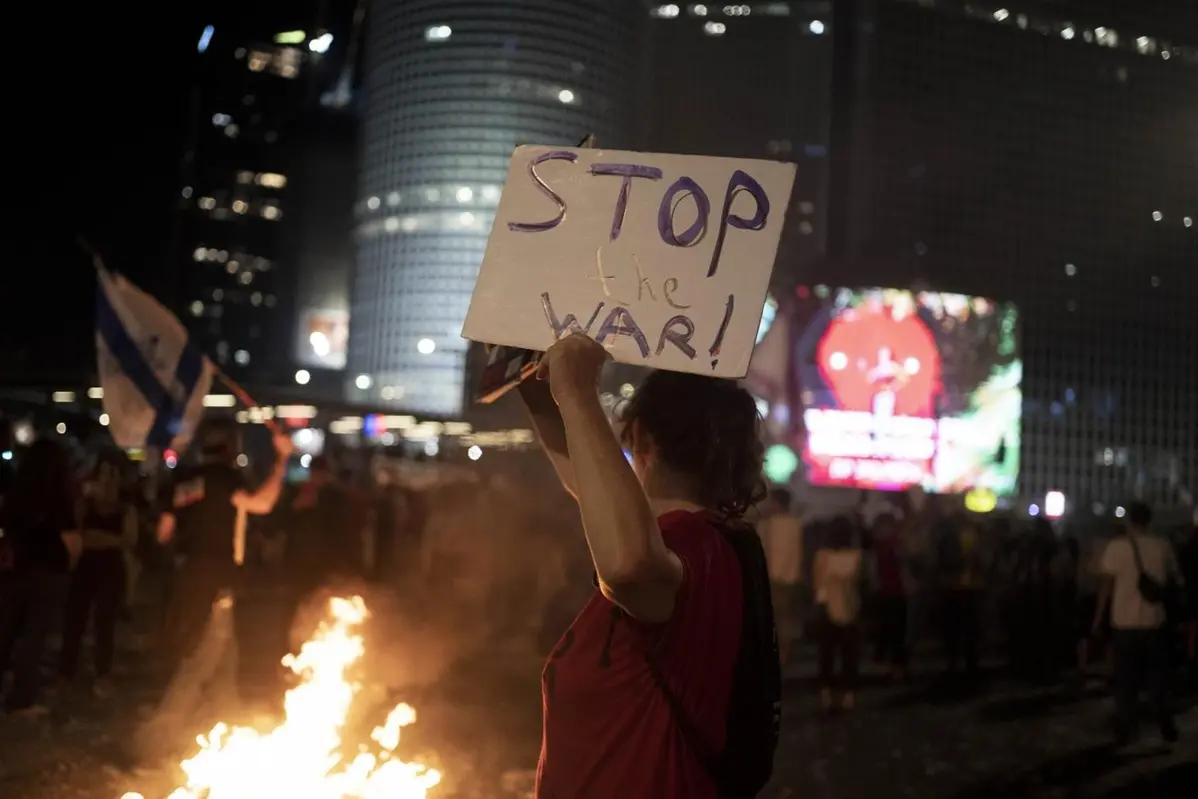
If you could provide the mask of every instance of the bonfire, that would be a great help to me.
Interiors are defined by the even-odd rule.
[[[396,754],[402,728],[415,722],[415,711],[407,704],[398,704],[372,733],[373,745],[362,744],[354,757],[343,757],[342,732],[359,686],[350,677],[350,669],[364,656],[364,644],[360,629],[367,617],[366,605],[360,597],[330,599],[327,617],[297,654],[287,656],[282,662],[300,678],[284,699],[284,721],[268,731],[219,723],[208,733],[197,737],[198,751],[180,764],[186,781],[166,796],[170,799],[425,799],[442,778],[438,770],[400,759]],[[121,799],[145,799],[141,793],[126,793]]]

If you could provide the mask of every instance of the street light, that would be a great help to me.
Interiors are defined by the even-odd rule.
[[[307,370],[301,369],[295,373],[294,379],[296,383],[300,385],[307,385],[312,377]]]

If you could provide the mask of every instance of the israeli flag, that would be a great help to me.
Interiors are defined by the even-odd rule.
[[[96,341],[100,382],[103,392],[103,407],[109,418],[109,430],[117,446],[169,448],[182,451],[190,442],[203,411],[203,399],[210,389],[215,372],[213,365],[189,340],[187,331],[175,315],[123,277],[101,268],[98,272],[96,315]]]

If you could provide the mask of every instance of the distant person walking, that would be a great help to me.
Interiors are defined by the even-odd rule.
[[[854,706],[861,647],[860,615],[863,585],[863,550],[856,538],[853,523],[846,517],[836,517],[827,532],[827,540],[822,542],[814,557],[812,585],[816,602],[820,609],[819,639],[819,675],[821,707],[825,710],[833,709],[838,692],[840,709],[851,710]],[[836,667],[838,660],[840,667],[839,676]]]
[[[906,679],[908,664],[908,587],[911,581],[906,547],[902,535],[903,528],[893,514],[883,513],[874,520],[874,582],[876,589],[878,659],[890,667],[892,679],[898,683]]]
[[[1168,645],[1166,604],[1170,586],[1180,584],[1182,578],[1170,541],[1151,532],[1152,512],[1145,504],[1137,503],[1129,508],[1125,533],[1110,541],[1102,557],[1101,570],[1106,579],[1100,589],[1093,627],[1097,631],[1101,627],[1103,613],[1109,608],[1114,650],[1115,733],[1119,744],[1126,744],[1134,736],[1140,692],[1147,689],[1153,714],[1163,739],[1170,744],[1178,739],[1178,732],[1169,703],[1167,679]]]
[[[99,460],[84,488],[77,515],[83,540],[83,553],[72,575],[67,595],[63,621],[63,638],[59,664],[59,675],[64,681],[75,678],[83,638],[89,622],[94,620],[95,682],[93,687],[97,694],[106,695],[111,692],[110,678],[114,655],[116,627],[124,603],[127,575],[125,552],[136,544],[138,521],[136,508],[121,498],[123,454],[105,453]]]
[[[788,489],[775,488],[767,501],[764,516],[757,525],[769,569],[780,658],[783,665],[787,663],[802,632],[806,603],[803,594],[803,528],[801,519],[792,510],[792,495]]]
[[[11,667],[14,681],[4,705],[9,712],[38,716],[47,709],[39,703],[42,686],[42,661],[48,638],[58,625],[71,569],[81,555],[82,543],[74,514],[75,502],[72,471],[66,450],[51,440],[38,440],[25,452],[18,465],[13,487],[0,513],[0,529],[11,553],[11,564],[0,572],[0,673]]]

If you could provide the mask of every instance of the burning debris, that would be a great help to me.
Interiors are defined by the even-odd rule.
[[[269,731],[218,723],[208,734],[197,737],[199,751],[180,764],[186,780],[167,795],[167,799],[399,799],[424,799],[441,780],[441,773],[422,764],[404,761],[395,754],[403,728],[415,722],[416,712],[406,704],[397,705],[371,736],[374,746],[363,744],[355,756],[344,757],[342,734],[353,703],[361,687],[349,674],[366,652],[360,629],[369,614],[361,597],[330,599],[326,616],[313,636],[283,662],[301,681],[285,695],[284,720]],[[141,793],[130,792],[121,799],[146,799]]]

